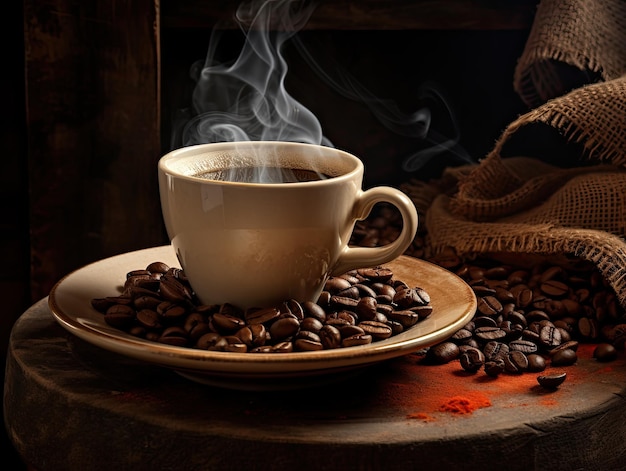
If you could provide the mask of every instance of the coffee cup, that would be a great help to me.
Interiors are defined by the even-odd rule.
[[[232,304],[242,308],[271,307],[291,299],[302,301],[316,301],[328,278],[357,268],[372,267],[391,261],[403,253],[413,241],[418,225],[418,217],[414,204],[404,193],[392,187],[378,186],[362,191],[364,167],[360,159],[344,151],[319,145],[274,141],[234,142],[202,144],[174,150],[160,158],[158,165],[159,189],[165,227],[177,257],[195,293],[203,304]],[[356,221],[367,217],[376,203],[389,203],[398,208],[402,217],[402,231],[395,241],[380,247],[351,247],[349,242]]]

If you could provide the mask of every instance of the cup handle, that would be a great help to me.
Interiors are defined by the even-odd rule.
[[[372,267],[386,263],[403,254],[413,241],[418,227],[418,215],[414,204],[407,195],[395,188],[382,186],[369,189],[357,195],[354,207],[355,220],[363,220],[368,216],[376,203],[385,202],[393,204],[400,211],[403,221],[401,233],[396,240],[384,246],[371,248],[359,247],[345,247],[331,273],[333,277],[357,268]]]

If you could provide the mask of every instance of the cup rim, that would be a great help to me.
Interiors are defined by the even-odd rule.
[[[324,149],[335,153],[345,160],[349,160],[353,165],[352,169],[339,175],[318,180],[298,182],[281,183],[279,187],[296,187],[301,188],[309,186],[316,186],[334,184],[350,180],[360,173],[362,174],[364,170],[363,162],[356,156],[346,151],[332,147],[315,144],[286,141],[230,141],[226,142],[205,143],[182,147],[170,151],[160,158],[158,164],[159,172],[172,177],[198,183],[232,186],[277,188],[277,183],[240,182],[224,180],[212,180],[182,173],[172,169],[169,163],[173,160],[184,155],[192,155],[211,151],[241,147],[248,148],[258,146],[268,147],[277,146],[282,148],[299,147]]]

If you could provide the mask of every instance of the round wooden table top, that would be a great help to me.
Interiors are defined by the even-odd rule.
[[[22,456],[34,469],[145,470],[268,469],[412,469],[549,470],[562,469],[613,470],[626,468],[626,369],[623,351],[615,362],[601,363],[592,358],[593,345],[580,346],[578,364],[565,368],[568,379],[556,390],[547,390],[537,385],[537,374],[505,375],[493,379],[481,372],[469,375],[455,362],[439,366],[425,365],[417,353],[386,361],[324,386],[294,390],[254,392],[222,389],[193,382],[168,369],[150,365],[100,349],[73,336],[56,323],[44,298],[20,316],[11,333],[5,380],[4,413],[9,436]]]

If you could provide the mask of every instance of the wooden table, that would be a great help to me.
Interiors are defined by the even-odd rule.
[[[439,366],[425,366],[416,353],[380,364],[340,383],[305,390],[257,392],[221,390],[189,381],[172,371],[142,363],[97,348],[69,334],[55,322],[44,298],[25,312],[13,327],[8,352],[4,404],[6,425],[13,443],[27,462],[37,470],[75,470],[316,469],[416,469],[545,470],[566,469],[605,470],[623,469],[626,465],[626,373],[624,353],[613,363],[599,363],[591,358],[592,346],[579,348],[579,364],[567,368],[568,380],[558,389],[550,392],[538,386],[535,373],[491,379],[482,372],[472,375],[462,372],[457,362]]]

